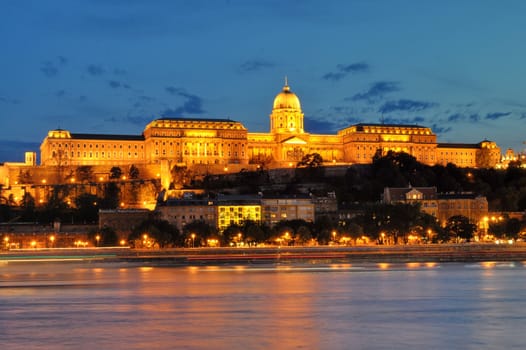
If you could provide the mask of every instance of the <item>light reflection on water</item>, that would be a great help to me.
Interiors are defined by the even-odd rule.
[[[0,349],[7,349],[182,349],[408,349],[465,349],[526,348],[526,338],[523,329],[526,318],[526,294],[523,281],[526,276],[526,263],[486,262],[467,264],[410,263],[404,264],[295,263],[279,264],[172,267],[138,266],[128,264],[106,263],[89,264],[75,263],[5,264],[0,266]]]

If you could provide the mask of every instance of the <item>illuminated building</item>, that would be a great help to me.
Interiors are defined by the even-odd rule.
[[[31,171],[32,175],[47,179],[48,184],[67,182],[79,167],[90,166],[99,179],[108,179],[112,167],[121,167],[124,173],[133,166],[138,168],[143,179],[160,179],[163,188],[168,189],[173,182],[173,169],[191,169],[193,175],[201,175],[238,172],[244,169],[253,171],[259,167],[272,168],[293,168],[306,155],[316,153],[321,156],[325,166],[371,163],[374,155],[384,155],[390,151],[410,153],[421,163],[431,165],[452,163],[460,167],[495,167],[500,161],[500,149],[494,142],[485,140],[477,144],[438,143],[436,134],[428,127],[416,125],[361,123],[349,126],[340,130],[335,134],[313,134],[304,130],[304,116],[298,96],[294,94],[286,80],[284,88],[275,97],[270,115],[270,127],[268,133],[249,132],[242,123],[228,119],[162,118],[151,121],[140,135],[120,135],[75,133],[60,129],[49,131],[40,148],[40,166],[36,166],[35,153],[26,153],[26,163],[7,163],[0,167],[0,183],[8,188],[24,167]]]
[[[141,165],[157,166],[162,172],[176,165],[197,168],[208,172],[237,171],[251,164],[258,164],[266,160],[272,168],[295,166],[306,154],[319,153],[326,163],[366,164],[371,162],[374,155],[378,153],[385,154],[390,151],[411,153],[420,162],[431,165],[453,163],[461,167],[493,167],[500,159],[500,150],[495,143],[486,140],[478,144],[453,144],[437,143],[437,137],[428,126],[363,123],[349,126],[332,135],[312,134],[304,130],[304,117],[299,99],[286,83],[281,92],[275,97],[270,118],[270,129],[268,133],[250,133],[241,123],[228,119],[163,118],[154,120],[147,125],[141,135],[120,135],[78,134],[59,129],[50,131],[41,146],[41,164],[45,166],[116,165]]]
[[[404,188],[394,188],[388,187],[384,188],[383,198],[383,202],[387,204],[399,203],[420,204],[421,211],[434,216],[443,227],[450,217],[459,215],[467,217],[471,222],[479,224],[488,213],[488,203],[486,197],[469,192],[453,193],[437,193],[436,187],[413,187],[409,186]]]

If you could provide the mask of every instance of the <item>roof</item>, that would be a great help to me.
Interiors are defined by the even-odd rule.
[[[480,148],[480,145],[478,144],[457,143],[456,143],[438,143],[437,146],[437,148]]]
[[[428,129],[428,127],[423,126],[415,124],[392,124],[374,123],[358,123],[351,126],[367,126],[386,127],[400,127],[415,128],[419,128]]]
[[[229,119],[229,118],[224,119],[218,118],[186,118],[180,117],[182,118],[160,118],[153,120],[156,121],[161,121],[165,120],[174,121],[183,121],[202,122],[223,122],[234,123],[238,123],[237,121]]]
[[[103,140],[123,140],[140,141],[144,141],[144,136],[142,135],[128,135],[106,134],[95,134],[75,133],[71,133],[72,140],[73,139],[80,139]]]
[[[387,195],[389,198],[385,198],[392,202],[395,201],[406,201],[406,195],[408,192],[415,191],[421,192],[423,196],[422,200],[431,200],[437,198],[437,191],[436,187],[405,187],[401,188],[387,187],[384,190],[384,197]]]
[[[456,199],[475,199],[483,196],[480,195],[472,192],[452,192],[450,193],[441,193],[438,195],[438,199],[445,199],[443,200],[449,199],[447,200]]]

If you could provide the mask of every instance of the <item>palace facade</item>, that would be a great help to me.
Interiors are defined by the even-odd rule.
[[[176,165],[181,166],[203,168],[208,172],[236,171],[263,163],[272,168],[295,166],[306,154],[319,153],[326,164],[371,164],[373,156],[379,152],[385,154],[390,151],[411,153],[420,162],[431,165],[453,163],[460,167],[494,167],[501,159],[500,149],[495,142],[485,140],[477,144],[456,144],[438,143],[436,134],[428,127],[411,125],[360,123],[340,130],[335,134],[314,134],[304,131],[304,117],[299,99],[286,83],[281,92],[275,97],[270,118],[270,129],[268,133],[251,133],[239,122],[227,119],[164,118],[154,120],[147,125],[141,135],[107,135],[74,133],[60,129],[50,131],[41,145],[41,166],[63,166],[100,165],[104,166],[131,165],[153,165],[170,168]]]

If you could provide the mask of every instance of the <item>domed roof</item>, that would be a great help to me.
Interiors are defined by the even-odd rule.
[[[285,85],[280,93],[276,96],[274,100],[273,109],[292,109],[301,110],[300,102],[298,97],[291,91],[286,78]]]

